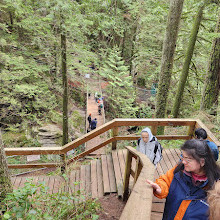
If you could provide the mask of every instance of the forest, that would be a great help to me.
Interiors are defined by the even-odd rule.
[[[116,118],[200,118],[219,140],[220,136],[220,15],[219,0],[74,0],[51,0],[47,1],[39,0],[1,0],[0,7],[0,126],[4,147],[40,147],[36,134],[36,129],[48,124],[56,124],[62,131],[58,141],[61,146],[85,133],[86,107],[86,99],[88,91],[93,95],[92,86],[87,83],[86,75],[90,74],[93,80],[107,84],[103,89],[106,121]]]

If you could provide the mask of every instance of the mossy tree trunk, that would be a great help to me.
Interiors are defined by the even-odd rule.
[[[63,87],[63,139],[62,144],[64,145],[68,143],[68,88],[67,71],[67,67],[66,50],[66,37],[65,33],[62,33],[61,36],[61,53],[62,65],[62,69]]]
[[[174,55],[178,33],[179,26],[182,10],[184,0],[171,0],[170,3],[170,7],[167,22],[166,32],[163,44],[162,58],[161,63],[160,76],[157,94],[156,103],[156,118],[164,118],[166,114],[166,106],[169,89],[172,72]],[[159,133],[163,133],[163,128],[159,128],[158,131]]]
[[[64,30],[62,28],[61,31],[61,61],[62,73],[63,91],[63,133],[62,144],[64,145],[68,143],[68,87],[67,70],[67,66],[66,47],[66,34]],[[61,156],[61,162],[63,163],[63,167],[62,165],[61,170],[62,174],[65,170],[65,160],[66,155],[64,154],[62,155]]]
[[[127,25],[125,30],[124,33],[122,49],[122,54],[125,61],[125,65],[129,66],[129,71],[131,76],[132,67],[132,63],[134,56],[134,51],[136,36],[137,26],[137,22],[134,22],[132,18],[129,18],[129,19],[125,17],[125,21]]]
[[[208,68],[205,82],[203,90],[202,99],[200,107],[200,110],[205,110],[209,109],[214,105],[218,106],[218,99],[220,87],[220,38],[218,37],[213,40],[212,49],[210,56],[210,58]],[[220,33],[220,10],[219,13],[218,20],[215,33]]]
[[[180,107],[182,100],[185,84],[188,76],[189,70],[189,68],[193,54],[194,49],[201,21],[202,21],[203,11],[206,1],[200,7],[195,18],[189,41],[186,53],[182,71],[181,74],[175,99],[172,111],[172,116],[175,118],[179,117],[178,116]]]
[[[3,143],[1,133],[1,129],[0,131],[0,206],[1,204],[1,200],[2,202],[6,195],[6,194],[12,191],[12,188],[11,181],[8,169],[6,156],[3,147]]]

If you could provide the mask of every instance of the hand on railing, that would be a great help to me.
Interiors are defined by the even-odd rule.
[[[159,185],[147,179],[146,182],[151,185],[153,189],[156,194],[161,194],[161,189]]]

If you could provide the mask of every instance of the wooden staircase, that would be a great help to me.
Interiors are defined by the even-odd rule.
[[[106,194],[118,192],[118,196],[121,197],[122,195],[123,183],[123,179],[125,168],[126,154],[126,150],[116,150],[109,154],[105,155],[101,155],[101,159],[95,159],[90,162],[90,164],[80,166],[80,169],[71,171],[67,182],[63,177],[57,176],[44,176],[22,177],[23,176],[12,177],[12,184],[15,189],[23,187],[26,181],[31,178],[33,183],[37,184],[41,182],[45,182],[45,185],[49,187],[49,193],[56,193],[60,190],[61,191],[69,191],[76,192],[79,190],[87,195],[91,195],[93,199],[102,197]]]

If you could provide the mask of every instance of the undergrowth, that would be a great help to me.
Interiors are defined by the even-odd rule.
[[[96,214],[99,209],[100,211],[100,205],[93,199],[84,196],[81,191],[73,192],[62,192],[50,194],[48,192],[48,187],[45,186],[43,182],[35,186],[31,180],[26,182],[24,187],[13,191],[12,193],[9,193],[2,203],[1,219],[6,220],[15,220],[19,219],[26,220],[58,220],[63,219],[67,220],[71,219],[78,220],[90,219],[95,220],[100,217]],[[74,182],[75,186],[80,183]]]

